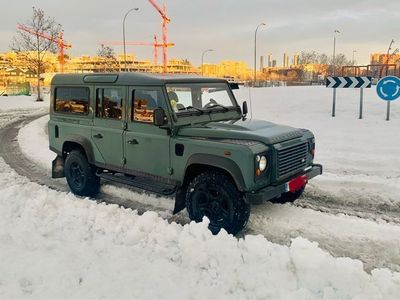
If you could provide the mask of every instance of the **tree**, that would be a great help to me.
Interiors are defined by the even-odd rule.
[[[102,44],[100,48],[97,52],[97,54],[101,59],[103,63],[103,70],[104,72],[111,71],[111,72],[115,70],[115,68],[117,61],[114,50],[112,47],[106,46]]]
[[[19,29],[18,29],[15,37],[13,38],[11,48],[14,51],[23,59],[25,64],[28,69],[35,72],[37,76],[37,86],[38,92],[37,97],[37,101],[42,101],[40,89],[41,82],[40,81],[40,74],[46,70],[45,56],[49,53],[57,53],[57,43],[54,42],[58,40],[59,33],[61,30],[61,25],[56,22],[54,18],[45,15],[44,11],[42,9],[33,7],[33,13],[31,18],[24,24],[19,24],[19,25],[30,29],[32,33]],[[42,37],[43,33],[50,38],[48,39]]]

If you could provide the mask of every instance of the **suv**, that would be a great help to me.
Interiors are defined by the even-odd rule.
[[[313,164],[315,145],[314,135],[309,131],[258,120],[246,121],[247,105],[244,101],[242,108],[238,105],[231,88],[236,86],[222,79],[168,75],[157,75],[137,73],[107,74],[59,74],[54,76],[51,86],[50,120],[48,126],[50,149],[57,154],[52,171],[53,178],[65,177],[72,192],[78,195],[94,197],[98,193],[101,179],[118,182],[163,195],[175,195],[175,213],[187,208],[190,219],[199,222],[206,215],[210,221],[209,228],[215,235],[223,227],[228,233],[236,234],[245,227],[250,215],[250,204],[259,204],[268,199],[281,202],[293,201],[301,195],[309,179],[322,173],[322,166]]]

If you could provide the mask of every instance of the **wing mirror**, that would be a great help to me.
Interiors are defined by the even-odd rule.
[[[167,124],[167,118],[164,109],[160,108],[155,108],[153,112],[153,123],[154,125],[159,127],[164,125]]]
[[[248,108],[247,103],[245,100],[242,105],[242,113],[244,118],[245,118],[248,112]]]

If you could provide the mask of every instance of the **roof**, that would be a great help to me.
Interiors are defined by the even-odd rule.
[[[128,72],[121,72],[119,73],[97,73],[75,74],[56,74],[52,80],[52,85],[85,84],[94,84],[105,83],[121,85],[162,85],[168,83],[211,83],[209,82],[223,83],[228,82],[224,79],[202,77],[202,76],[179,74],[160,74],[150,73]]]

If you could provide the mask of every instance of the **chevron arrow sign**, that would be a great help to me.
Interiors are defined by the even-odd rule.
[[[326,87],[331,88],[371,88],[372,82],[372,77],[368,76],[356,77],[334,77],[330,76],[326,78]]]

